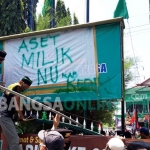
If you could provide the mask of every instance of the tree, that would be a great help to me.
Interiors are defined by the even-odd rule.
[[[77,19],[75,12],[73,15],[73,23],[75,24],[79,24],[78,17]]]
[[[12,0],[14,1],[6,0],[1,0],[0,3],[0,36],[4,36],[8,35],[17,34],[30,31],[31,30],[27,27],[30,27],[30,19],[32,15],[33,17],[33,27],[35,30],[35,21],[36,5],[38,1],[39,0],[32,0],[33,7],[33,11],[31,13],[31,0]]]
[[[22,0],[24,5],[24,11],[23,9],[24,18],[25,22],[26,20],[26,25],[29,27],[31,27],[31,25],[34,31],[36,29],[35,24],[36,26],[36,8],[38,1],[39,0]],[[31,17],[33,17],[32,20],[33,18],[33,22],[29,21],[31,20]]]
[[[0,36],[4,36],[8,35],[21,33],[25,31],[26,26],[23,13],[24,8],[23,6],[23,2],[20,0],[12,0],[14,1],[6,0],[1,0],[0,5]]]
[[[40,30],[49,29],[50,27],[50,15],[48,14],[47,13],[44,17],[40,14],[38,17],[36,28],[36,30]]]
[[[56,22],[60,22],[59,21],[58,19],[67,17],[67,13],[64,2],[62,0],[58,0],[57,2],[56,9]]]
[[[130,57],[126,57],[124,60],[124,74],[125,88],[127,86],[130,81],[132,81],[133,77],[133,75],[130,69],[131,69],[131,68],[134,64],[134,59]]]
[[[52,15],[49,13],[53,11],[49,11],[53,8],[51,8],[52,4],[50,3],[53,1],[49,0],[45,0],[44,6],[42,10],[43,17],[42,15],[39,15],[37,22],[37,30],[41,30],[50,28],[50,22],[53,18],[53,16],[55,17],[55,27],[59,27],[71,25],[73,21],[72,22],[71,14],[69,8],[66,9],[65,4],[62,0],[58,0],[56,5],[56,9],[55,14],[56,15]],[[78,20],[76,16],[75,15],[76,19],[76,23],[78,23]],[[43,27],[42,25],[43,23]]]
[[[71,25],[72,21],[71,22],[71,17],[69,8],[68,7],[67,11],[64,3],[62,0],[58,0],[57,2],[56,9],[56,19],[55,17],[56,23],[56,27],[60,27],[64,26]]]
[[[67,8],[67,15],[70,22],[70,26],[72,24],[72,20],[71,15],[69,8]]]

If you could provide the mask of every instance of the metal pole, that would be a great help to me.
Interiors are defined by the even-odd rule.
[[[0,85],[0,89],[7,91],[17,96],[22,97],[27,100],[30,101],[31,101],[36,104],[43,107],[44,108],[49,111],[51,111],[64,117],[74,123],[82,127],[84,126],[74,120],[63,114],[53,109],[52,108],[45,105],[36,101],[35,100],[21,94],[11,90],[7,89],[7,88]]]
[[[88,24],[89,20],[89,0],[86,0],[86,21]],[[84,118],[86,121],[87,123],[86,117],[87,119],[87,103],[89,102],[85,101],[86,105],[86,110],[84,110],[84,115],[83,113],[84,117]]]
[[[122,99],[121,104],[121,118],[122,130],[124,133],[125,129],[125,121],[124,108],[124,99]]]
[[[86,0],[86,22],[89,22],[89,0]]]
[[[50,22],[50,28],[54,28],[55,26],[55,0],[50,0],[52,1],[51,4],[50,13],[52,17],[52,20]]]
[[[30,29],[33,30],[33,0],[30,0]]]

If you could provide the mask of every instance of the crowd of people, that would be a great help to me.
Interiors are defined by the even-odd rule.
[[[150,136],[149,129],[145,127],[141,127],[137,129],[136,130],[134,134],[132,134],[132,131],[128,131],[126,128],[124,132],[120,131],[113,132],[115,131],[110,130],[108,134],[109,136],[113,136],[112,137],[108,142],[106,145],[106,146],[104,150],[150,150],[150,144],[146,142],[143,141],[145,140],[138,140],[141,139],[150,139]],[[128,144],[126,144],[125,139],[133,139],[133,142],[132,142]],[[105,135],[106,136],[107,134],[102,128],[101,134]]]
[[[140,127],[142,128],[137,129],[134,135],[133,133],[132,135],[131,131],[130,131],[126,129],[125,130],[123,133],[121,130],[113,131],[114,130],[104,131],[102,128],[101,133],[101,134],[105,136],[113,136],[117,135],[125,138],[140,139],[150,139],[149,129],[145,127]]]
[[[124,142],[123,138],[119,136],[116,136],[112,138],[107,142],[105,149],[102,150],[150,150],[150,144],[146,142],[142,141],[136,141],[136,140],[131,142],[127,144]]]
[[[150,138],[150,133],[148,128],[146,127],[140,127],[135,129],[133,133],[133,131],[132,129],[130,130],[125,129],[125,131],[117,130],[117,131],[110,129],[109,131],[108,129],[104,131],[102,122],[101,121],[98,125],[99,127],[99,124],[101,128],[101,132],[100,132],[102,135],[112,137],[107,143],[104,149],[102,150],[150,150],[150,144],[146,142],[143,141]],[[133,139],[132,142],[128,143],[124,142],[128,139]],[[140,139],[142,140],[139,140]],[[150,143],[150,140],[149,141]]]

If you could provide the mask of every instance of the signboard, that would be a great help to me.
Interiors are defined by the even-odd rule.
[[[71,145],[69,149],[67,150],[101,150],[105,148],[107,143],[111,137],[107,136],[103,136],[89,135],[83,135],[85,136],[77,135],[72,135],[70,139],[71,139]],[[39,150],[39,142],[38,138],[36,134],[22,134],[24,135],[20,135],[20,150]],[[126,146],[127,146],[132,142],[138,140],[134,139],[126,138],[127,139],[122,139]],[[7,146],[6,140],[5,139],[3,135],[1,141],[3,141],[3,149],[1,150],[6,150]],[[139,142],[141,142],[143,141],[149,144],[150,142],[150,140],[148,139],[138,139]]]
[[[71,136],[71,144],[68,150],[76,150],[74,149],[83,150],[100,150],[104,148],[105,148],[106,144],[111,137],[97,136],[96,135],[92,136],[93,135],[87,136],[88,135],[83,136],[79,136],[75,135],[77,136]],[[37,135],[35,134],[24,134],[19,136],[20,138],[20,145],[19,143],[20,150],[39,150],[39,139]],[[5,138],[3,134],[2,133],[2,138],[1,140],[3,143],[2,147],[3,146],[2,150],[6,150],[7,148],[7,143]],[[102,141],[101,143],[98,141]],[[87,142],[88,141],[90,142]]]
[[[38,101],[43,101],[44,96],[49,96],[52,102],[57,97],[64,101],[71,100],[87,100],[118,99],[122,98],[123,77],[122,72],[122,41],[121,37],[122,33],[122,28],[120,20],[112,23],[90,25],[81,28],[77,28],[73,27],[66,30],[61,30],[57,31],[49,30],[43,34],[42,32],[38,34],[34,35],[33,34],[25,37],[23,36],[19,38],[9,38],[3,41],[3,45],[4,49],[8,54],[4,63],[4,81],[6,82],[6,86],[19,81],[23,76],[27,76],[33,80],[33,83],[31,87],[25,94],[33,98],[37,95],[41,97]]]

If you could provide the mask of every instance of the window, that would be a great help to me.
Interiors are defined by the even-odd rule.
[[[133,111],[133,102],[126,102],[126,113],[128,111],[132,113]]]

